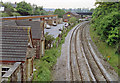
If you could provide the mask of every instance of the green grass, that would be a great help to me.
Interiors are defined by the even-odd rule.
[[[119,63],[118,65],[118,57],[119,57],[116,53],[115,55],[116,49],[115,47],[108,46],[106,42],[104,42],[101,40],[100,39],[100,38],[97,34],[93,29],[94,28],[90,27],[90,34],[91,38],[96,45],[98,49],[103,56],[110,64],[115,70],[118,74],[120,77],[120,69],[118,67]],[[108,61],[108,56],[110,56],[110,58]]]
[[[45,52],[45,56],[43,57],[39,60],[38,59],[34,60],[34,65],[36,70],[33,74],[33,81],[53,81],[51,80],[52,74],[52,69],[55,64],[56,64],[57,60],[57,59],[61,54],[61,49],[63,42],[64,44],[65,38],[70,30],[75,26],[73,26],[69,28],[66,30],[67,31],[62,33],[62,37],[61,41],[58,46],[57,48],[55,44],[54,47],[50,48],[51,49],[46,49]],[[58,39],[59,38],[56,38],[56,42]]]

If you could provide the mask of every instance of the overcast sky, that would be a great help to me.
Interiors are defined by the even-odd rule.
[[[43,6],[45,8],[94,8],[94,4],[96,0],[1,0],[4,2],[10,2],[15,3],[16,2],[25,1],[29,3],[38,5],[39,6]]]

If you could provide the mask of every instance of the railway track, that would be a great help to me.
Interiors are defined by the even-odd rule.
[[[88,27],[88,23],[90,22],[83,22],[83,23],[78,25],[73,31],[70,38],[69,54],[70,70],[70,77],[71,81],[82,81],[80,82],[87,81],[94,81],[92,82],[104,81],[108,82],[112,81],[111,77],[110,76],[107,72],[106,70],[100,62],[99,58],[97,56],[92,48],[92,47],[89,42],[88,40],[90,39],[86,36],[86,28]]]

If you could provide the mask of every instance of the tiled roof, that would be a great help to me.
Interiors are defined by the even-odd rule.
[[[43,31],[42,27],[41,22],[37,21],[27,21],[17,20],[16,23],[18,26],[31,26],[32,36],[33,39],[41,39],[42,35],[42,31]]]
[[[29,37],[30,33],[30,27],[20,26],[3,26],[0,31],[0,61],[25,61],[26,57],[26,53],[28,45],[29,39],[30,41],[30,35]]]
[[[31,26],[32,36],[33,39],[41,39],[43,29],[42,28],[41,22],[39,21],[34,21],[20,20],[15,21],[17,20],[4,20],[2,23],[3,27],[5,25],[10,25],[23,26]]]
[[[80,15],[75,12],[68,12],[64,15],[69,14],[71,14],[75,16],[79,16]]]
[[[75,15],[80,15],[75,12],[70,12]]]
[[[7,25],[16,26],[15,20],[2,20],[2,26]]]

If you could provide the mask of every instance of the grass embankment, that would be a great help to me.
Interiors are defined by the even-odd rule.
[[[108,46],[106,42],[104,42],[101,40],[100,39],[100,38],[91,26],[90,29],[90,35],[93,41],[96,45],[98,49],[103,56],[110,64],[116,71],[120,77],[120,69],[118,67],[119,63],[118,62],[119,57],[120,58],[118,55],[119,54],[115,54],[116,50],[116,48],[114,47]],[[110,57],[109,61],[108,58],[108,57]]]
[[[56,49],[56,45],[53,45],[55,46],[50,49],[46,49],[45,52],[45,56],[43,57],[39,60],[35,59],[37,60],[34,60],[34,65],[36,69],[36,72],[35,70],[33,77],[34,75],[33,80],[34,81],[53,81],[51,80],[52,74],[52,69],[55,64],[56,64],[57,60],[57,59],[61,54],[61,47],[65,40],[65,38],[70,30],[74,27],[72,25],[70,28],[66,29],[66,33],[65,31],[64,33],[65,29],[64,30],[62,33],[62,37],[61,41]],[[59,38],[56,38],[56,42],[58,39]]]

